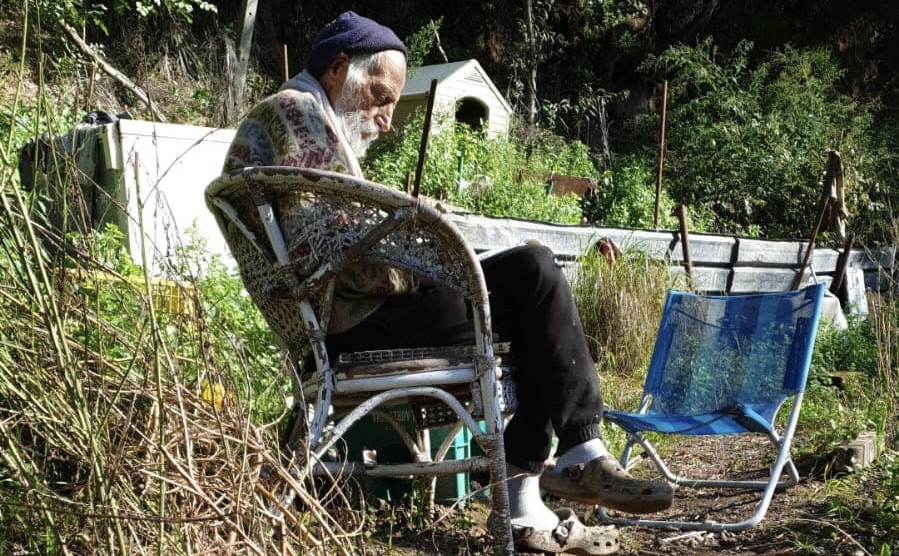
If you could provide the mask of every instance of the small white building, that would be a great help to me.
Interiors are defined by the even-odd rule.
[[[489,137],[505,136],[509,129],[512,109],[505,98],[490,79],[480,64],[474,59],[463,61],[424,66],[413,71],[408,78],[394,113],[394,126],[402,127],[407,119],[420,107],[423,111],[427,106],[427,99],[432,80],[437,80],[434,113],[453,113],[456,121],[468,124],[478,130],[486,127]]]
[[[232,264],[229,250],[211,212],[205,207],[204,192],[206,185],[220,175],[225,155],[236,130],[113,118],[111,122],[98,124],[80,123],[68,134],[33,141],[21,151],[20,174],[26,189],[37,188],[50,200],[48,214],[51,225],[60,229],[65,218],[70,230],[87,231],[84,227],[100,230],[108,223],[115,224],[122,232],[133,261],[142,265],[144,252],[152,263],[154,273],[170,259],[186,241],[186,232],[193,227],[205,242],[210,253],[222,255],[224,264]]]

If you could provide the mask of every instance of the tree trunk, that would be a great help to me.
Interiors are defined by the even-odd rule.
[[[536,90],[537,68],[537,62],[535,38],[534,26],[531,0],[525,0],[526,24],[526,41],[527,63],[531,64],[527,75],[525,91],[525,101],[528,126],[533,128],[536,124],[537,114],[537,97]]]
[[[252,45],[252,41],[256,18],[258,0],[244,0],[243,15],[239,32],[240,41],[238,46],[236,66],[229,85],[230,93],[227,99],[225,109],[226,125],[234,125],[243,111],[244,97],[248,64]]]

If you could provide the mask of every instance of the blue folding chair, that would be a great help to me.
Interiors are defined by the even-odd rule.
[[[825,288],[822,283],[799,290],[785,292],[729,296],[698,295],[676,291],[669,293],[663,313],[638,412],[604,411],[604,421],[620,426],[628,435],[620,462],[630,468],[637,460],[630,455],[637,443],[667,480],[681,487],[698,488],[730,488],[764,490],[755,510],[749,518],[738,521],[720,522],[707,517],[699,521],[636,518],[618,514],[613,516],[603,507],[598,511],[603,519],[617,524],[673,528],[684,530],[735,531],[753,527],[763,519],[775,491],[797,484],[800,476],[789,454],[806,384]],[[674,474],[647,437],[648,432],[670,435],[717,435],[726,440],[737,434],[766,434],[777,451],[766,480],[738,480],[732,477],[715,478],[688,478]],[[792,407],[780,433],[775,426],[775,417],[786,400],[793,398]]]

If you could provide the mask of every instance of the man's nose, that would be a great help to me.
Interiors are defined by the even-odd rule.
[[[394,105],[390,105],[384,106],[379,109],[375,117],[375,122],[380,131],[385,132],[390,132],[393,113],[394,109]]]

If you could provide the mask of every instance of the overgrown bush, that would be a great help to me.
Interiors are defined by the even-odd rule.
[[[97,237],[69,237],[63,266],[46,254],[44,241],[27,233],[30,226],[22,211],[7,202],[1,214],[0,316],[6,324],[0,334],[0,420],[3,460],[0,464],[0,493],[5,501],[0,515],[2,552],[128,554],[149,548],[175,554],[216,547],[234,535],[242,546],[264,547],[275,541],[266,532],[266,520],[238,518],[266,511],[268,501],[260,471],[283,475],[278,453],[276,420],[283,414],[289,385],[270,335],[248,298],[240,295],[239,280],[215,267],[201,278],[188,276],[149,277],[128,259],[115,228]],[[190,514],[197,520],[171,529],[158,526],[161,521],[179,521]],[[300,527],[295,527],[288,541],[303,544]]]
[[[669,80],[669,96],[664,187],[674,201],[687,204],[694,212],[711,214],[710,231],[777,237],[807,237],[812,229],[821,190],[820,181],[827,164],[827,149],[836,149],[843,153],[847,205],[855,221],[862,223],[873,208],[869,196],[876,173],[870,158],[876,148],[870,142],[871,121],[865,108],[838,93],[840,70],[824,50],[786,47],[763,55],[757,64],[753,59],[753,46],[746,41],[730,52],[719,51],[710,38],[695,46],[673,46],[643,62],[642,71],[655,80]],[[653,137],[658,125],[657,113],[638,120],[633,138]],[[639,150],[649,165],[655,158],[654,145]],[[618,139],[623,145],[631,135],[625,130]]]
[[[826,498],[830,514],[843,523],[843,528],[854,531],[854,537],[865,546],[874,547],[870,553],[885,556],[895,554],[899,546],[899,464],[895,452],[889,452],[884,454],[868,468],[857,468],[853,474],[841,476],[828,482],[826,486]]]
[[[806,397],[800,419],[803,442],[802,451],[823,465],[827,465],[835,447],[851,440],[864,430],[876,433],[879,442],[888,449],[894,449],[897,441],[895,417],[897,411],[894,355],[898,346],[894,338],[899,327],[899,309],[893,296],[872,294],[869,298],[870,315],[849,315],[848,328],[841,330],[827,323],[822,323],[815,346]]]
[[[557,174],[591,177],[597,174],[587,149],[580,143],[565,144],[558,137],[540,134],[525,143],[501,137],[492,138],[463,124],[451,125],[449,116],[435,114],[422,177],[421,193],[462,208],[485,214],[573,224],[580,223],[581,215],[578,198],[573,195],[558,197],[549,194],[546,185],[549,174]],[[408,177],[414,176],[417,167],[424,117],[420,110],[406,125],[374,147],[364,163],[366,177],[377,182],[404,189]]]
[[[592,225],[649,229],[655,226],[655,208],[656,174],[643,159],[638,157],[615,157],[610,168],[603,172],[599,186],[593,194],[585,197],[582,204],[585,217]],[[680,224],[674,214],[675,204],[668,193],[663,188],[659,202],[659,229],[677,229]],[[706,227],[701,217],[692,216],[690,229],[703,232]]]
[[[39,224],[43,203],[21,189],[15,165],[0,168],[0,333],[0,529],[0,553],[81,554],[192,554],[222,551],[333,553],[359,534],[363,513],[348,512],[336,518],[341,502],[335,502],[330,513],[321,509],[323,497],[289,475],[279,448],[278,422],[285,412],[290,383],[270,333],[236,277],[188,233],[176,256],[154,276],[133,262],[114,226],[99,234],[60,234]],[[53,129],[41,110],[13,110],[14,119],[4,121],[11,141],[0,145],[5,160],[13,160],[23,137]],[[275,536],[270,515],[275,488],[292,483],[306,512],[286,511],[283,531]]]
[[[874,429],[882,436],[884,425],[883,404],[875,389],[873,378],[875,371],[877,346],[875,334],[869,322],[857,317],[851,317],[847,330],[841,330],[826,322],[820,324],[810,369],[806,395],[800,416],[803,444],[801,451],[823,467],[830,464],[833,452],[836,447],[851,440],[864,430]]]

